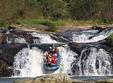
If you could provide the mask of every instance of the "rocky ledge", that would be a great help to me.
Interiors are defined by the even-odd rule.
[[[77,79],[73,80],[66,75],[64,74],[59,73],[61,74],[51,74],[39,77],[37,77],[31,80],[32,79],[18,80],[17,80],[13,83],[113,83],[113,79],[97,80],[84,80],[86,81],[82,80],[83,81],[79,80],[75,80]]]

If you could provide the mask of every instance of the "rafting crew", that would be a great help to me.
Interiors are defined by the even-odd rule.
[[[58,50],[59,49],[55,48],[49,47],[49,49],[46,56],[47,64],[50,65],[55,65],[56,63]]]

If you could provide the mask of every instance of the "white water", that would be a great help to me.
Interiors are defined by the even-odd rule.
[[[102,76],[107,75],[111,75],[112,73],[111,69],[112,70],[111,58],[109,54],[105,50],[101,49],[97,50],[96,48],[91,48],[90,54],[83,57],[86,57],[83,59],[82,60],[83,54],[84,52],[85,54],[86,49],[82,51],[81,55],[79,59],[80,59],[77,64],[79,67],[79,69],[80,75],[93,76],[100,76],[98,75]],[[87,59],[85,58],[87,57]],[[83,65],[83,69],[82,67]]]
[[[38,39],[34,39],[34,44],[45,43],[56,43],[58,42],[54,40],[47,34],[39,34],[35,32],[34,32],[30,34],[34,37],[40,38]]]
[[[14,65],[14,76],[25,77],[32,77],[39,76],[45,74],[46,74],[43,68],[43,64],[44,54],[46,53],[44,53],[39,49],[35,47],[36,48],[31,49],[27,48],[22,49],[20,52],[18,52],[15,58]],[[74,56],[76,56],[76,53],[75,53],[70,50],[68,49],[70,48],[59,47],[58,50],[59,48],[59,52],[62,58],[61,61],[61,63],[60,68],[56,71],[52,73],[60,73],[58,72],[66,73],[66,74],[70,72],[71,72],[71,66],[70,66],[73,61],[75,60]],[[16,73],[19,71],[21,73]]]
[[[15,57],[14,66],[14,76],[25,77],[33,77],[38,75],[39,76],[43,74],[43,67],[42,69],[43,65],[42,66],[43,62],[43,53],[40,49],[36,48],[31,49],[27,48],[23,48],[20,52],[19,51]]]
[[[12,76],[27,77],[33,77],[42,75],[46,73],[43,68],[43,60],[45,52],[42,51],[44,50],[39,49],[35,47],[35,48],[30,49],[28,48],[23,48],[20,52],[19,51],[15,57],[14,64],[14,75]],[[98,51],[94,48],[92,48],[90,54],[85,57],[88,57],[87,60],[82,60],[82,53],[84,53],[84,49],[81,53],[81,56],[78,58],[80,59],[77,64],[79,67],[79,69],[80,75],[109,75],[111,74],[111,59],[109,55],[105,50],[101,49],[98,50]],[[71,70],[71,63],[73,63],[73,61],[76,61],[75,55],[76,56],[78,55],[75,52],[71,51],[69,47],[67,46],[61,47],[63,46],[59,46],[58,48],[61,56],[61,61],[60,68],[56,71],[53,73],[58,73],[60,72],[68,74],[68,73],[72,74],[73,72]],[[89,35],[83,34],[79,36],[75,35],[73,37],[74,41],[82,42],[84,43],[88,42],[92,42],[101,40],[105,38],[110,34],[106,33],[106,35],[100,34],[94,37],[90,40],[87,38],[91,36]],[[40,43],[57,43],[57,41],[53,40],[52,39],[49,35],[45,34],[41,34],[33,33],[31,34],[35,37],[36,37],[40,38],[36,40],[33,42],[37,44]],[[99,67],[97,70],[95,63],[96,65],[97,58],[99,62]],[[84,70],[82,70],[81,64],[79,64],[83,61],[84,61],[83,66],[84,64]],[[84,73],[84,74],[81,72],[83,71]],[[107,71],[107,74],[106,73]]]
[[[8,38],[7,36],[7,41],[8,45],[10,43],[26,43],[26,40],[25,39],[20,37],[16,38]]]
[[[66,46],[64,47],[58,47],[60,55],[61,55],[61,61],[60,68],[54,73],[58,73],[61,72],[66,74],[71,73],[71,63],[77,59],[73,57],[78,55],[74,52],[73,51],[72,52],[68,46]]]
[[[12,76],[27,77],[31,77],[38,76],[42,75],[46,73],[43,68],[43,59],[45,54],[41,49],[35,48],[36,49],[23,48],[20,52],[19,51],[15,57],[14,64],[14,75]],[[71,73],[71,69],[70,67],[71,63],[75,60],[74,56],[78,55],[77,54],[71,51],[68,46],[62,47],[60,46],[59,48],[58,46],[59,52],[62,58],[61,59],[61,63],[60,68],[56,71],[52,73],[58,73],[60,72],[65,73],[69,73],[69,70]],[[32,35],[36,37],[38,37],[41,39],[37,41],[40,41],[40,43],[56,43],[56,41],[51,39],[51,37],[50,36],[45,34],[41,34],[33,33]]]
[[[110,36],[113,32],[112,30],[110,31],[104,32],[104,31],[98,34],[99,33],[95,34],[95,35],[93,38],[92,35],[93,37],[94,33],[93,35],[91,34],[85,34],[88,32],[84,33],[84,31],[82,34],[76,35],[78,34],[73,34],[72,38],[73,42],[82,43],[86,43],[97,42],[105,39]],[[90,40],[89,37],[92,37],[92,38]]]

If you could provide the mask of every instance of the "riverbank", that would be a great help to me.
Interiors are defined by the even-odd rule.
[[[99,25],[95,26],[91,25],[77,25],[79,26],[75,25],[68,25],[64,26],[59,26],[59,29],[58,27],[57,31],[54,32],[62,32],[68,30],[79,30],[90,29],[94,29],[98,28],[99,29],[103,29],[109,27],[113,27],[113,25]],[[42,32],[51,32],[53,31],[49,31],[49,26],[43,25],[34,25],[20,24],[14,24],[9,26],[14,27],[17,29],[15,30],[29,31]]]
[[[64,19],[53,20],[47,19],[17,19],[14,24],[10,24],[10,25],[2,23],[3,24],[5,25],[0,27],[2,28],[6,28],[10,26],[13,27],[15,27],[20,30],[30,31],[34,31],[49,32],[59,32],[67,30],[80,29],[89,29],[97,27],[104,28],[109,27],[113,27],[112,21],[108,22],[104,22],[103,20],[80,20]]]
[[[108,27],[112,27],[113,25],[111,21],[109,22],[105,22],[102,20],[94,19],[96,20],[79,20],[65,19],[52,20],[48,19],[28,19],[30,20],[26,19],[21,19],[17,20],[17,21],[15,26],[21,29],[25,29],[30,30],[28,29],[43,31],[55,32],[59,32],[67,30],[80,29],[89,29],[97,27],[105,28]]]

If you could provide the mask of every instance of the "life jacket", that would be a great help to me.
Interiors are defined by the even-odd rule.
[[[47,63],[50,64],[56,64],[57,60],[57,55],[58,49],[56,48],[55,47],[54,51],[49,50],[48,53],[47,57],[46,55]],[[52,54],[52,55],[51,56],[51,54]]]
[[[51,55],[53,56],[49,55],[47,55],[46,60],[47,58],[47,63],[50,64],[56,64],[56,57],[57,59],[56,54]]]
[[[56,54],[53,54],[52,59],[52,63],[55,64],[56,64],[56,58],[57,60]]]
[[[49,54],[48,56],[47,54],[46,60],[47,58],[47,63],[50,64],[51,64],[52,60],[52,56]]]

